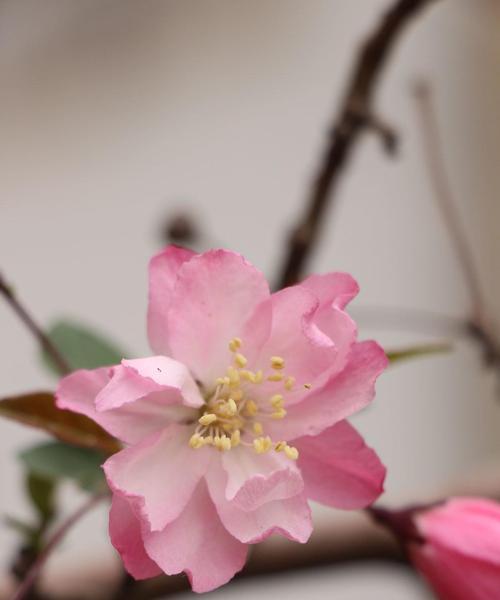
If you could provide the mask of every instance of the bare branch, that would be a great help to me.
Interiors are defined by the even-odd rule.
[[[8,285],[0,274],[0,292],[21,320],[35,337],[41,346],[51,357],[62,375],[70,373],[72,369],[59,351],[29,313],[26,308],[22,305],[10,286]]]
[[[362,47],[355,63],[342,106],[332,128],[329,142],[315,179],[306,207],[305,213],[293,230],[290,239],[289,248],[278,282],[279,288],[295,283],[300,279],[318,237],[320,226],[324,218],[327,207],[332,200],[332,194],[342,172],[361,133],[368,127],[373,126],[373,120],[367,119],[367,115],[373,115],[372,103],[378,81],[392,49],[406,26],[420,11],[435,0],[398,0],[385,15],[376,29]]]

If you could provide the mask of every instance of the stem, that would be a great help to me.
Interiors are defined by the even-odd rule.
[[[474,258],[463,227],[458,214],[446,168],[435,110],[433,105],[431,89],[427,83],[421,82],[415,86],[415,95],[424,151],[424,158],[434,192],[435,200],[456,252],[471,298],[474,316],[481,321],[483,317],[484,305],[477,271],[475,267]]]
[[[55,346],[22,304],[0,274],[0,292],[17,315],[35,337],[43,349],[49,354],[59,370],[61,375],[66,375],[72,371],[70,366]]]
[[[305,213],[293,230],[289,244],[289,249],[282,268],[278,283],[279,288],[294,284],[300,279],[317,239],[328,205],[332,200],[332,193],[359,137],[364,130],[370,128],[374,122],[372,106],[373,98],[379,78],[395,43],[412,17],[416,16],[420,11],[434,0],[398,0],[385,15],[376,29],[362,47],[355,63],[340,112],[334,121],[329,142],[318,170],[307,203]],[[379,124],[381,119],[375,119]]]
[[[11,600],[23,600],[27,598],[33,586],[40,571],[48,559],[52,552],[58,545],[72,526],[82,517],[103,499],[109,495],[105,492],[91,497],[75,512],[66,519],[55,531],[29,570],[26,577],[13,595]]]

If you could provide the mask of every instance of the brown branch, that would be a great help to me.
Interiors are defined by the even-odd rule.
[[[355,64],[340,111],[334,122],[329,142],[312,187],[305,213],[293,231],[290,239],[288,252],[278,282],[279,288],[295,283],[300,279],[318,237],[319,232],[328,204],[332,202],[332,194],[356,143],[363,131],[373,125],[373,120],[367,117],[374,114],[372,105],[377,83],[392,49],[406,26],[422,9],[434,0],[398,0],[386,14],[373,34],[367,39],[360,51]]]
[[[472,315],[465,323],[467,334],[478,343],[482,351],[485,364],[495,367],[500,373],[500,343],[490,331],[484,299],[471,247],[467,239],[466,233],[459,216],[445,164],[445,160],[431,89],[427,83],[422,81],[415,85],[414,92],[417,108],[424,152],[424,158],[434,192],[434,197],[443,221],[455,250],[471,300],[472,308]]]
[[[434,198],[438,207],[459,261],[471,298],[474,316],[481,319],[484,307],[480,283],[471,248],[458,214],[450,182],[445,164],[445,160],[430,86],[425,81],[419,81],[414,88],[414,97],[416,101],[420,132],[422,137],[424,161],[426,165],[434,192]]]
[[[93,496],[89,499],[76,511],[67,518],[55,531],[31,567],[25,578],[14,594],[11,600],[25,600],[29,595],[42,568],[50,556],[52,552],[59,544],[73,525],[103,499],[108,496],[107,492]]]
[[[17,315],[35,337],[42,348],[49,354],[59,370],[61,375],[65,375],[71,372],[71,368],[59,351],[29,313],[26,308],[22,305],[10,286],[8,285],[0,274],[0,292]]]

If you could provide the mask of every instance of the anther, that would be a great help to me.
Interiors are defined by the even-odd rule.
[[[276,373],[269,375],[267,378],[268,381],[278,382],[283,380],[283,374],[281,373]]]
[[[229,380],[230,385],[238,385],[240,381],[240,377],[239,373],[237,369],[231,366],[229,366],[227,370],[227,373]]]
[[[283,369],[285,365],[285,361],[282,357],[278,356],[272,356],[270,360],[272,368],[278,370]]]
[[[312,388],[312,384],[311,383],[307,383],[303,385],[304,388],[309,390],[310,389]]]
[[[274,419],[281,419],[285,417],[287,413],[287,412],[284,408],[280,408],[271,414],[271,417]]]
[[[205,414],[197,420],[202,425],[207,426],[213,423],[217,420],[217,416],[212,413],[208,413],[210,414]]]
[[[285,389],[289,391],[292,390],[295,383],[295,378],[292,376],[288,376],[285,381]]]
[[[248,400],[245,405],[244,413],[249,416],[254,416],[256,415],[258,411],[258,407],[256,403],[252,400]]]
[[[237,366],[241,368],[245,367],[248,361],[244,355],[240,353],[236,353],[234,359]]]
[[[240,436],[241,438],[240,430],[238,429],[231,434],[230,443],[231,443],[231,447],[235,447],[239,445],[240,443]]]
[[[196,433],[191,436],[191,437],[189,441],[189,446],[194,449],[200,448],[203,444],[204,442],[203,437]]]
[[[280,394],[275,394],[270,398],[270,402],[273,407],[278,409],[283,407],[283,396]]]
[[[299,456],[299,452],[298,452],[297,448],[290,446],[286,445],[284,448],[285,455],[290,459],[293,460],[297,460]]]
[[[281,441],[277,443],[276,442],[275,449],[278,452],[284,451],[287,444],[285,441]]]
[[[229,398],[225,407],[226,409],[226,414],[229,416],[234,416],[237,412],[237,406],[235,401],[233,398]]]
[[[242,343],[242,342],[240,338],[233,338],[229,343],[229,349],[231,352],[235,352],[241,347]]]
[[[254,422],[253,425],[253,431],[256,435],[261,436],[263,433],[263,427],[261,423],[259,422]]]

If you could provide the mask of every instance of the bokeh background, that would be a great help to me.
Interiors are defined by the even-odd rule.
[[[109,334],[134,355],[148,354],[145,328],[147,259],[162,245],[162,228],[178,212],[191,214],[203,233],[201,246],[222,246],[238,250],[273,278],[284,253],[286,233],[301,211],[358,45],[375,24],[389,0],[144,0],[1,0],[0,5],[0,262],[2,271],[44,325],[62,316],[76,318]],[[457,206],[470,240],[493,324],[500,316],[499,211],[500,4],[494,0],[439,0],[411,24],[394,53],[379,87],[377,109],[401,134],[400,152],[389,160],[375,135],[367,134],[356,151],[339,188],[335,210],[330,212],[311,266],[313,271],[348,270],[358,279],[362,291],[353,308],[363,337],[376,337],[388,348],[448,337],[448,330],[421,328],[396,317],[401,309],[416,309],[465,318],[471,305],[460,267],[437,210],[424,161],[412,85],[421,77],[431,84]],[[355,421],[389,469],[384,502],[394,505],[431,496],[455,480],[476,475],[500,456],[500,407],[497,378],[483,366],[475,344],[458,340],[452,353],[396,366],[379,381],[377,401]],[[253,597],[323,598],[326,594],[347,600],[371,598],[408,600],[429,598],[423,586],[392,567],[357,567],[331,571],[327,569],[239,583],[213,594],[213,598]],[[4,303],[0,301],[1,395],[54,386],[37,359],[34,341]],[[50,562],[46,577],[77,574],[92,564],[117,569],[117,561],[106,537],[106,512],[104,508],[82,521]],[[6,421],[0,421],[0,512],[29,518],[30,508],[22,493],[22,472],[14,455],[43,435]],[[17,542],[16,533],[0,526],[0,572],[5,574]],[[68,511],[82,499],[78,492],[68,485],[61,500]],[[315,513],[317,526],[345,515],[320,508]],[[391,319],[380,319],[380,307],[388,308]]]

